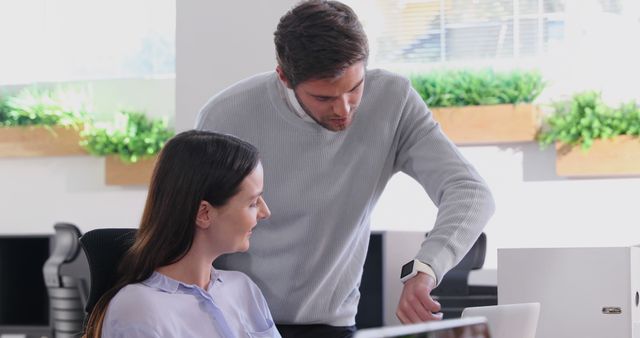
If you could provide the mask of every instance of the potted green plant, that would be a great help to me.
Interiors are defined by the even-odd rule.
[[[149,119],[144,113],[131,111],[124,111],[117,113],[113,121],[100,123],[92,123],[82,133],[83,138],[82,145],[90,154],[98,156],[106,156],[105,167],[106,185],[145,185],[149,182],[156,156],[164,144],[174,133],[170,130],[166,119]]]
[[[457,144],[500,143],[534,141],[539,127],[539,109],[531,103],[538,97],[546,85],[539,72],[517,70],[509,72],[495,72],[489,69],[483,70],[445,70],[409,76],[413,86],[430,108],[445,133]]]
[[[613,108],[604,103],[599,92],[589,91],[575,94],[570,101],[553,103],[554,113],[548,117],[539,137],[540,147],[545,147],[555,142],[556,148],[556,171],[559,176],[624,176],[640,174],[640,107],[634,102],[623,104],[617,108]]]
[[[3,97],[0,104],[0,156],[7,157],[53,156],[87,154],[79,144],[80,139],[79,132],[87,115],[86,110],[86,97],[81,93],[66,89],[41,89],[30,87],[21,90],[16,94]]]

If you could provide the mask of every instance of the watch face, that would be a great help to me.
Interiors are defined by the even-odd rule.
[[[401,278],[406,276],[410,274],[413,270],[414,261],[410,261],[412,262],[407,263],[402,267],[401,274]]]

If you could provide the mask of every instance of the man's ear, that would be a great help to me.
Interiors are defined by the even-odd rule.
[[[201,201],[198,210],[196,218],[196,226],[201,229],[208,229],[212,225],[214,216],[214,208],[209,203],[205,201]]]
[[[286,77],[284,73],[284,72],[280,66],[281,65],[277,65],[276,67],[276,71],[280,80],[287,88],[292,89],[293,89]]]

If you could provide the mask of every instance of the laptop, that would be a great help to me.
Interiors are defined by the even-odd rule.
[[[491,306],[473,307],[465,308],[462,313],[462,318],[471,317],[486,317],[492,338],[535,338],[540,309],[540,303],[521,303],[519,304],[507,304]]]
[[[487,320],[482,317],[469,317],[465,318],[452,319],[414,324],[365,329],[357,331],[354,338],[491,338],[487,324]]]

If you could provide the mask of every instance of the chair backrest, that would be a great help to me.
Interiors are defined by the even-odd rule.
[[[458,264],[446,273],[439,285],[434,291],[434,294],[439,295],[469,295],[468,276],[471,270],[476,270],[482,268],[485,258],[487,242],[486,235],[482,232],[469,251]]]
[[[484,263],[486,254],[487,240],[486,234],[482,232],[472,247],[469,251],[463,258],[452,270],[465,270],[467,271],[481,269]]]
[[[43,273],[49,300],[51,324],[56,337],[80,337],[84,319],[84,308],[87,300],[88,288],[85,272],[86,264],[80,251],[79,238],[81,234],[80,230],[75,225],[68,223],[58,223],[54,225],[55,231],[53,251],[43,266]]]
[[[104,293],[114,286],[117,281],[118,276],[117,272],[119,264],[125,253],[131,246],[134,242],[137,229],[115,228],[111,229],[98,229],[90,231],[85,234],[80,238],[80,242],[85,253],[88,261],[91,279],[91,286],[87,303],[85,309],[88,317],[95,305]]]
[[[487,236],[482,232],[469,251],[457,265],[448,272],[445,275],[437,288],[433,290],[432,294],[440,303],[442,307],[441,310],[446,318],[457,318],[461,316],[462,309],[466,307],[477,306],[488,306],[497,304],[497,286],[475,286],[469,285],[469,275],[472,270],[481,269],[484,263],[486,253],[487,241]]]

